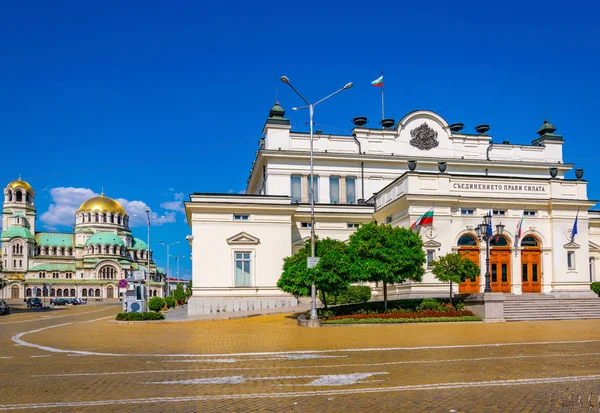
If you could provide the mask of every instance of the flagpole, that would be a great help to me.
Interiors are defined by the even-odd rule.
[[[384,113],[384,89],[385,81],[383,81],[381,91],[382,89],[382,120],[386,119],[385,118]],[[383,71],[381,71],[381,75],[383,79]]]

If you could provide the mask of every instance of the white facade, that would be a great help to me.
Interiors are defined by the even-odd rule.
[[[473,240],[483,215],[493,210],[493,224],[505,224],[504,237],[495,239],[492,254],[493,289],[507,293],[588,294],[590,281],[596,280],[596,267],[600,254],[600,213],[588,210],[597,203],[587,199],[587,182],[582,179],[573,180],[563,178],[574,165],[562,163],[563,138],[555,133],[556,128],[546,121],[530,144],[494,143],[483,126],[477,134],[464,134],[460,124],[450,125],[436,113],[416,110],[408,114],[392,128],[372,129],[357,125],[349,136],[318,133],[314,134],[315,230],[317,235],[346,241],[358,223],[373,221],[408,227],[430,208],[434,209],[434,225],[421,231],[430,259],[454,251],[466,252],[485,271],[485,244]],[[244,307],[245,297],[252,297],[254,308],[265,305],[262,298],[278,297],[280,306],[293,304],[293,300],[276,288],[284,258],[301,247],[310,233],[309,162],[310,135],[292,131],[281,107],[277,105],[271,109],[248,181],[246,196],[193,194],[185,206],[193,237],[193,299],[199,305],[190,307],[190,312],[204,313]],[[428,271],[422,283],[395,285],[395,293],[405,297],[435,295],[448,289]],[[235,278],[235,251],[251,251],[251,286],[237,286]],[[482,289],[485,278],[481,276],[478,285],[461,285],[461,293]],[[570,234],[577,215],[578,232],[573,241]],[[517,223],[523,220],[520,239],[516,239]],[[243,300],[233,306],[228,297]],[[212,307],[202,304],[211,298]]]

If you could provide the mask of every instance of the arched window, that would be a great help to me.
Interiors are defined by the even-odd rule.
[[[99,222],[99,215],[97,212],[95,215],[95,222]]]
[[[117,215],[117,224],[119,224],[120,226],[121,222],[121,216],[119,215]]]
[[[31,288],[27,288],[26,291],[26,297],[31,297],[32,293],[32,289]]]
[[[524,247],[538,247],[539,245],[538,241],[535,237],[531,236],[525,236],[521,242],[521,246]]]
[[[75,289],[71,289],[70,291],[70,295],[71,297],[75,297],[76,295],[76,291]]]
[[[107,221],[107,214],[105,213],[103,214],[103,218],[102,222],[106,223]]]
[[[22,196],[22,192],[20,191],[16,191],[16,201],[18,202],[22,202],[23,197]]]
[[[100,293],[100,289],[96,289],[95,292],[95,297],[99,297],[101,296]]]
[[[493,247],[505,247],[509,246],[508,240],[503,236],[494,236],[490,241],[490,246]]]
[[[26,195],[26,203],[30,204],[28,203],[30,203],[30,196],[28,192]]]
[[[54,288],[52,288],[50,292],[50,296],[53,297],[55,296],[56,292]]]
[[[82,289],[82,297],[87,297],[87,289]]]
[[[63,257],[65,254],[65,248],[63,247],[61,247],[60,252]]]
[[[39,297],[41,297],[42,293],[42,288],[40,287],[38,287],[36,296]]]
[[[461,236],[458,241],[458,246],[476,246],[478,245],[477,241],[475,237],[469,234],[464,234],[466,235]]]
[[[90,297],[93,297],[94,295],[94,291],[91,287],[88,292]]]
[[[69,297],[69,289],[65,288],[63,291],[63,296],[65,297]]]
[[[54,256],[58,255],[57,252],[57,247],[53,247],[52,252],[52,253]]]
[[[57,297],[62,297],[62,291],[61,289],[57,289],[56,291]]]
[[[114,223],[114,214],[111,214],[110,217],[110,223]]]
[[[9,189],[8,194],[9,201],[12,201],[13,199],[13,194],[11,190],[10,191]]]
[[[44,250],[45,252],[44,253],[45,255],[49,255],[49,247],[45,247]]]

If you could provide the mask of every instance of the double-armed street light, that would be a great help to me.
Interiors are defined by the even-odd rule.
[[[314,104],[309,102],[290,82],[287,76],[282,76],[281,81],[290,86],[294,91],[306,104],[307,106],[291,108],[294,110],[298,110],[308,108],[309,112],[310,138],[310,198],[311,220],[311,260],[306,263],[310,267],[315,265],[315,230],[314,207],[314,188],[313,153],[313,121],[314,109],[317,105],[339,93],[354,86],[352,82],[348,83],[343,87],[327,96],[319,100]],[[311,286],[311,305],[310,320],[318,320],[318,315],[316,307],[316,287],[313,279]]]
[[[492,217],[489,213],[483,217],[484,221],[475,228],[476,234],[480,241],[486,241],[486,263],[485,282],[485,286],[484,293],[492,292],[490,281],[490,242],[493,237],[502,235],[505,226],[501,223],[496,225],[497,231],[496,235],[493,233],[492,226]]]
[[[168,278],[170,274],[170,255],[169,251],[171,246],[181,243],[178,241],[168,244],[161,240],[157,241],[166,246],[167,252],[167,265],[166,274],[167,274],[166,278]],[[168,280],[166,280],[167,282],[167,294],[170,295],[170,291],[168,285]]]

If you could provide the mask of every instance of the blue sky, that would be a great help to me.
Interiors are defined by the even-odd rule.
[[[181,202],[192,192],[242,192],[268,111],[278,96],[297,130],[307,130],[305,112],[292,113],[291,108],[302,103],[278,78],[286,74],[304,95],[315,101],[352,80],[356,86],[317,108],[315,119],[318,128],[331,133],[349,133],[352,117],[368,116],[373,127],[380,116],[380,93],[369,84],[384,69],[386,84],[386,115],[398,119],[413,109],[434,109],[450,123],[464,122],[466,132],[481,123],[490,124],[493,140],[529,143],[546,117],[565,138],[564,159],[585,169],[585,177],[590,181],[589,198],[600,199],[599,171],[593,169],[599,102],[600,25],[596,24],[599,7],[591,2],[514,2],[490,3],[478,1],[382,2],[228,2],[226,7],[213,2],[153,1],[101,2],[32,1],[4,3],[0,17],[0,136],[2,140],[2,181],[8,183],[20,174],[36,189],[40,228],[67,230],[75,202],[104,189],[107,196],[122,200],[131,215],[149,206],[156,218],[152,240],[181,241],[170,253],[190,256],[184,237],[191,232],[184,220]],[[158,265],[166,266],[165,247],[152,243]],[[135,234],[146,239],[145,221],[132,219]],[[190,276],[190,261],[181,260],[181,275]]]

